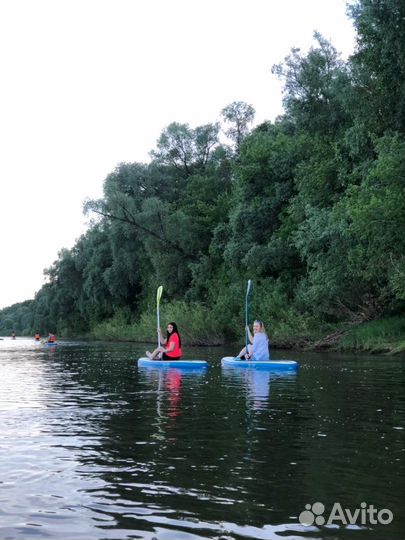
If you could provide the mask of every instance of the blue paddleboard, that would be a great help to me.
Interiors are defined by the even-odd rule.
[[[235,359],[235,357],[223,357],[221,360],[221,366],[226,367],[247,368],[264,369],[278,371],[296,371],[298,368],[298,362],[291,360],[285,360],[253,361],[247,360]]]
[[[151,360],[145,357],[143,357],[138,359],[138,367],[159,368],[167,368],[171,367],[184,368],[206,368],[208,364],[206,360],[161,360]]]

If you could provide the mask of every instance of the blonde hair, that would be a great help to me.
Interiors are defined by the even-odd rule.
[[[256,319],[255,318],[254,323],[258,323],[260,327],[260,332],[265,334],[267,337],[267,334],[263,321],[259,320],[260,319]]]

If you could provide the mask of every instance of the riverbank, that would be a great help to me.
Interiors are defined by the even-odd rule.
[[[301,322],[298,328],[293,328],[284,322],[277,324],[277,321],[267,326],[272,347],[276,348],[320,351],[324,350],[346,352],[367,352],[373,354],[388,354],[393,355],[405,353],[405,318],[397,316],[356,325],[347,323],[334,327],[330,325],[321,325],[312,327]],[[232,328],[221,326],[210,318],[209,313],[201,307],[197,310],[184,305],[184,309],[180,313],[176,308],[176,313],[166,313],[167,320],[175,320],[181,330],[182,339],[184,346],[221,346],[238,340],[241,325],[236,325]],[[125,313],[117,313],[115,317],[99,324],[93,328],[88,337],[98,340],[145,342],[155,343],[156,324],[153,316],[143,314],[138,321],[133,322],[129,321]]]

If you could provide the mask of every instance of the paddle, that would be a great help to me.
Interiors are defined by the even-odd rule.
[[[252,286],[252,282],[253,281],[249,280],[248,281],[245,300],[245,342],[246,354],[248,354],[248,325],[248,301]]]
[[[160,338],[160,334],[159,330],[160,326],[160,310],[159,310],[161,295],[162,297],[163,287],[161,286],[159,286],[157,290],[157,318],[158,338],[158,347],[162,346],[161,345]]]

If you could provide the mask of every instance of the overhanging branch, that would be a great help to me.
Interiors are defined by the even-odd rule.
[[[123,212],[125,217],[120,217],[110,213],[104,212],[100,210],[92,209],[91,210],[101,216],[118,221],[129,224],[135,227],[158,240],[160,242],[166,247],[170,247],[180,253],[185,258],[190,260],[194,262],[198,262],[198,258],[194,255],[185,251],[183,248],[176,243],[166,238],[161,236],[155,232],[140,224],[136,221],[133,215],[131,215],[127,208],[121,205],[121,209]],[[161,228],[162,234],[164,234],[163,226],[160,214],[159,215],[159,220]]]

